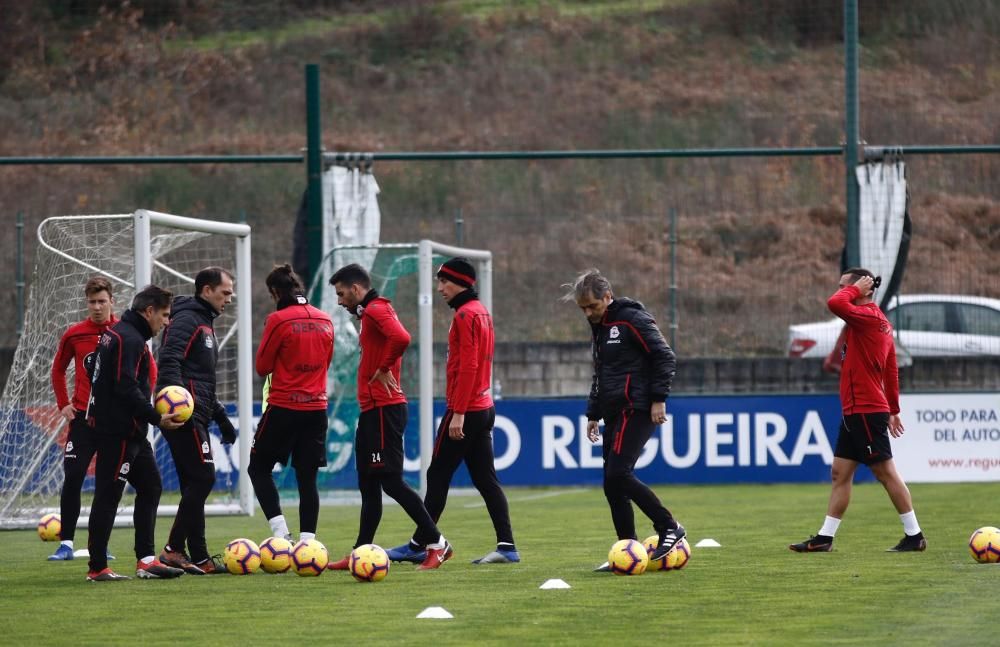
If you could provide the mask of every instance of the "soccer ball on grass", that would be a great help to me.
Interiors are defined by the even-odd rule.
[[[301,540],[293,546],[291,554],[291,567],[299,576],[320,576],[324,571],[329,561],[327,549],[322,543],[315,539]]]
[[[969,547],[971,555],[977,562],[984,563],[995,563],[1000,562],[1000,529],[994,527],[986,526],[978,529],[972,534],[969,540]]]
[[[638,541],[630,539],[623,539],[612,545],[608,555],[608,562],[612,572],[618,575],[640,575],[647,569],[648,557],[646,549]]]
[[[261,554],[258,545],[251,540],[244,538],[238,538],[228,543],[224,551],[223,562],[229,572],[235,575],[245,575],[254,573],[259,569],[261,562]]]
[[[353,577],[360,582],[375,582],[383,580],[389,573],[390,561],[385,549],[373,544],[365,544],[354,549],[349,558],[349,569]]]
[[[291,557],[292,543],[284,538],[278,537],[269,537],[260,544],[261,567],[265,572],[274,574],[287,572],[291,567]]]
[[[55,513],[44,514],[38,523],[37,528],[38,535],[42,541],[58,541],[61,537],[61,518],[59,514]]]
[[[678,570],[684,567],[690,558],[691,550],[690,545],[685,538],[681,538],[675,545],[671,551],[659,559],[655,560],[649,559],[647,570],[652,571],[659,571]],[[643,544],[649,555],[652,555],[659,543],[659,539],[658,535],[652,535],[644,540]]]

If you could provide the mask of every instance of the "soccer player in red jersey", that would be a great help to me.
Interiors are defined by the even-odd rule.
[[[846,340],[842,348],[842,365],[840,381],[840,397],[843,413],[831,472],[832,486],[826,519],[816,536],[788,547],[795,552],[827,552],[832,550],[833,540],[849,503],[854,474],[859,464],[866,464],[882,484],[898,513],[904,528],[904,536],[889,552],[924,551],[927,544],[916,518],[909,490],[894,465],[889,437],[899,438],[904,431],[899,415],[899,394],[898,375],[892,326],[874,300],[875,290],[881,282],[868,269],[850,268],[841,276],[838,291],[828,299],[828,308],[847,323]]]
[[[68,421],[69,429],[64,451],[64,482],[60,497],[61,531],[61,542],[54,553],[47,558],[51,561],[73,560],[74,556],[74,538],[81,507],[81,489],[90,464],[97,449],[91,428],[86,424],[85,413],[90,395],[89,369],[92,365],[94,352],[101,334],[118,321],[113,311],[114,301],[111,283],[107,278],[98,276],[88,280],[84,288],[88,314],[86,319],[69,327],[62,336],[51,369],[51,383],[60,414]],[[72,399],[68,396],[66,374],[71,361],[74,365],[74,386]]]
[[[290,533],[280,505],[279,494],[272,476],[275,463],[287,464],[290,456],[296,475],[300,500],[299,506],[300,540],[315,538],[319,514],[318,469],[326,465],[327,409],[327,375],[334,348],[334,327],[329,315],[308,303],[302,282],[289,264],[274,267],[266,279],[269,292],[276,305],[276,311],[267,317],[262,339],[256,354],[255,367],[258,375],[271,377],[267,409],[260,419],[254,438],[248,470],[259,503],[275,536],[291,539]]]
[[[446,412],[437,431],[432,460],[427,473],[427,490],[423,503],[433,519],[438,522],[445,507],[452,477],[461,462],[465,462],[474,485],[482,496],[495,529],[497,549],[472,562],[479,564],[520,562],[520,557],[514,543],[507,500],[495,472],[492,430],[496,414],[490,390],[494,343],[493,320],[475,291],[476,271],[468,259],[457,257],[446,261],[437,272],[437,291],[455,311],[449,333],[446,373]],[[436,560],[447,559],[451,548],[442,555],[429,550],[423,551],[414,537],[409,543],[388,550],[389,556],[395,561],[421,561],[425,569]]]
[[[357,376],[359,406],[361,411],[355,437],[356,464],[362,501],[359,531],[354,547],[372,543],[382,516],[382,491],[399,503],[417,526],[414,538],[421,549],[444,556],[450,549],[417,493],[403,479],[404,450],[403,437],[408,418],[407,399],[400,385],[402,357],[411,339],[389,301],[372,288],[370,275],[361,265],[351,264],[338,270],[330,279],[338,297],[338,303],[359,320],[360,363]],[[331,570],[348,570],[349,557],[328,564]],[[437,568],[445,559],[430,559],[431,568]]]

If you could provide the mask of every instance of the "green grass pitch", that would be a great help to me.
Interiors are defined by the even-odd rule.
[[[513,526],[523,560],[521,564],[476,566],[468,562],[492,549],[494,536],[480,498],[452,496],[441,525],[457,552],[439,571],[416,572],[410,564],[394,564],[385,582],[356,584],[347,572],[328,572],[318,578],[278,575],[183,577],[172,581],[85,582],[86,560],[58,563],[44,561],[56,544],[40,542],[34,530],[1,532],[0,577],[0,642],[7,644],[342,644],[613,645],[672,643],[687,645],[778,644],[962,645],[994,642],[1000,565],[977,565],[968,554],[967,540],[974,528],[1000,524],[995,503],[1000,484],[912,485],[917,514],[930,544],[925,554],[884,553],[902,536],[901,523],[879,484],[859,484],[831,554],[790,553],[786,544],[811,536],[822,522],[828,490],[827,485],[657,486],[656,491],[688,529],[691,543],[710,536],[723,547],[695,549],[685,570],[628,577],[593,572],[614,540],[608,509],[599,489],[509,489]],[[357,530],[357,506],[322,508],[319,535],[335,559],[347,553]],[[259,511],[256,517],[209,518],[209,544],[220,553],[226,541],[242,535],[260,541],[270,533]],[[399,507],[388,505],[376,542],[388,547],[405,541],[413,527]],[[132,529],[119,528],[112,534],[113,568],[133,576]],[[415,619],[428,606],[442,606],[455,616],[450,620]],[[570,590],[538,590],[548,578],[560,578],[572,585]],[[164,542],[171,520],[158,520],[157,542]],[[652,531],[637,510],[641,538]],[[77,547],[86,543],[86,531],[78,532]],[[294,507],[285,511],[297,526]]]

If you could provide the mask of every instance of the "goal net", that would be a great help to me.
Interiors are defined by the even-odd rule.
[[[100,275],[111,280],[117,316],[129,307],[136,288],[153,283],[180,295],[193,295],[193,277],[202,268],[216,264],[234,273],[236,288],[235,300],[214,323],[219,344],[218,397],[229,409],[240,434],[237,446],[224,447],[213,422],[212,433],[213,454],[216,458],[217,482],[206,510],[212,513],[252,513],[252,490],[238,467],[247,463],[252,432],[251,332],[250,311],[250,231],[248,225],[208,221],[140,210],[132,214],[52,217],[38,226],[38,248],[22,334],[0,404],[0,528],[33,526],[43,513],[59,511],[59,494],[63,483],[62,450],[68,430],[56,407],[49,372],[63,331],[87,317],[83,287],[89,278]],[[158,430],[151,430],[151,439],[164,483],[160,514],[172,514],[176,509],[179,486],[169,449]],[[80,527],[85,527],[94,488],[92,464],[84,485]],[[127,490],[120,512],[127,514],[132,500]],[[71,362],[66,381],[72,390],[74,367]]]
[[[328,464],[320,473],[320,489],[328,495],[356,490],[357,484],[353,442],[359,411],[357,399],[357,370],[360,356],[357,319],[338,306],[336,296],[328,284],[329,277],[339,268],[356,262],[370,271],[373,289],[392,301],[401,322],[411,335],[411,343],[403,359],[401,385],[409,401],[409,419],[404,440],[404,473],[408,481],[424,491],[426,471],[430,461],[436,420],[434,397],[444,396],[444,370],[433,370],[445,360],[445,343],[435,344],[435,339],[445,342],[452,312],[435,293],[434,274],[439,264],[453,256],[466,256],[477,265],[477,287],[484,305],[492,312],[492,256],[490,251],[460,248],[425,240],[417,243],[336,246],[326,254],[320,269],[311,280],[310,293],[321,308],[332,315],[335,328],[335,351],[329,378],[330,400],[328,443]],[[275,475],[281,488],[295,488],[293,469]],[[436,405],[440,413],[444,405],[440,400]]]

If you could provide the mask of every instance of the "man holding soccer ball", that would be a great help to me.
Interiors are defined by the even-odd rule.
[[[909,490],[895,467],[889,437],[900,438],[904,430],[899,415],[899,395],[898,372],[892,326],[873,298],[881,279],[865,268],[850,268],[841,276],[837,292],[828,299],[828,308],[847,323],[846,340],[842,349],[842,367],[840,375],[840,396],[843,415],[831,470],[832,487],[825,520],[817,535],[788,547],[795,552],[830,552],[843,515],[849,504],[854,474],[859,464],[865,464],[882,484],[898,513],[904,529],[904,537],[889,552],[924,551],[927,544],[916,518]]]
[[[637,539],[632,502],[651,520],[658,535],[658,544],[648,559],[656,561],[669,553],[687,533],[649,487],[637,479],[634,473],[635,464],[656,426],[666,422],[666,403],[676,366],[675,356],[652,317],[639,302],[626,298],[614,298],[609,281],[593,268],[565,286],[571,290],[562,299],[575,301],[591,324],[594,373],[587,409],[589,439],[594,442],[601,438],[599,423],[602,418],[606,424],[603,442],[603,485],[618,539]],[[606,563],[595,570],[610,571],[610,565]]]
[[[181,497],[175,519],[167,543],[159,557],[160,561],[194,575],[226,573],[226,569],[220,560],[209,555],[205,534],[205,503],[215,483],[216,474],[208,426],[213,419],[218,425],[223,443],[232,444],[236,438],[236,431],[216,394],[216,367],[219,351],[214,329],[214,320],[225,311],[234,294],[234,281],[231,273],[219,267],[206,267],[195,276],[195,297],[179,296],[174,298],[170,323],[165,329],[159,353],[159,377],[156,392],[167,386],[182,386],[190,392],[194,400],[194,413],[179,430],[165,431],[163,435],[169,446],[178,475]]]
[[[134,508],[136,575],[142,579],[164,579],[183,575],[183,570],[164,565],[155,557],[154,536],[157,509],[162,489],[161,479],[152,448],[147,438],[147,426],[151,424],[166,430],[178,429],[183,424],[175,419],[181,414],[159,414],[151,403],[151,376],[155,371],[155,363],[146,343],[169,322],[172,293],[150,284],[135,295],[130,309],[123,314],[121,320],[101,336],[91,371],[91,393],[86,414],[87,424],[92,428],[97,445],[94,498],[89,519],[88,545],[90,556],[87,579],[91,581],[113,581],[130,579],[111,570],[107,565],[107,547],[125,484],[132,485],[136,493]]]

